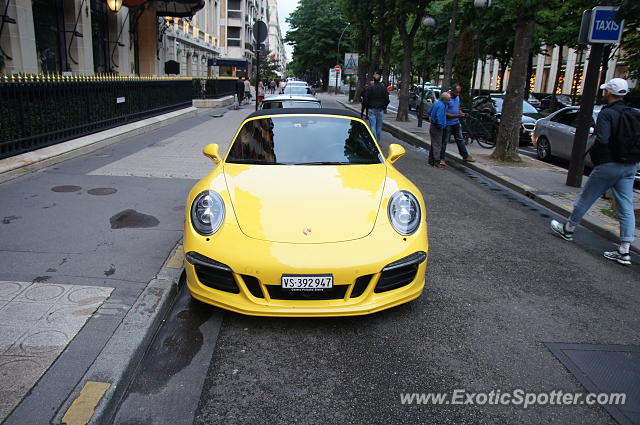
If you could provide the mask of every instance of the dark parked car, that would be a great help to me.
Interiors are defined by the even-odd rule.
[[[429,112],[434,103],[439,99],[442,89],[436,86],[425,86],[425,92],[423,110],[423,117],[429,117]],[[422,87],[417,87],[410,91],[409,98],[409,110],[418,110],[421,100]]]
[[[497,133],[502,113],[504,99],[500,97],[479,96],[475,98],[472,103],[473,111],[473,115],[484,121],[484,124],[490,124],[493,129],[492,138],[497,137]],[[535,124],[538,119],[543,117],[532,105],[523,100],[523,113],[521,121],[520,136],[520,144],[522,146],[531,144],[531,135],[534,129]]]
[[[561,109],[572,106],[572,101],[570,96],[561,94],[555,96],[556,100],[555,106],[553,103],[553,97],[550,95],[543,98],[540,102],[539,110],[549,114]]]

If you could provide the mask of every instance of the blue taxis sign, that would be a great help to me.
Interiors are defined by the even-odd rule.
[[[621,38],[624,21],[616,22],[616,15],[619,9],[615,7],[600,6],[593,8],[591,15],[591,23],[588,35],[588,41],[591,43],[618,43]]]

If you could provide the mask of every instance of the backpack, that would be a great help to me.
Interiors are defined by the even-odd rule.
[[[611,146],[611,151],[616,162],[631,164],[640,162],[640,111],[628,106],[621,109],[615,137]]]

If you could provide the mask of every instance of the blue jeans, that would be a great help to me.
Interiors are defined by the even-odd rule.
[[[617,214],[620,225],[620,242],[630,242],[634,241],[635,221],[633,202],[633,186],[636,169],[636,164],[626,164],[610,162],[596,166],[592,171],[576,202],[572,213],[569,219],[570,223],[575,226],[579,223],[588,210],[610,187],[617,202]]]
[[[382,134],[383,121],[384,115],[384,109],[371,108],[368,110],[369,120],[369,124],[372,131],[377,142],[380,142]]]
[[[469,157],[469,154],[464,143],[461,126],[460,124],[455,124],[453,125],[447,125],[444,130],[444,138],[442,148],[442,157],[444,157],[448,143],[452,134],[453,134],[459,153],[463,159]]]

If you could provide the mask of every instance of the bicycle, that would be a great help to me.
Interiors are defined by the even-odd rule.
[[[460,119],[463,137],[465,144],[469,145],[476,141],[479,146],[486,149],[490,149],[495,147],[497,130],[496,125],[492,119],[484,114],[474,111],[469,115]]]

